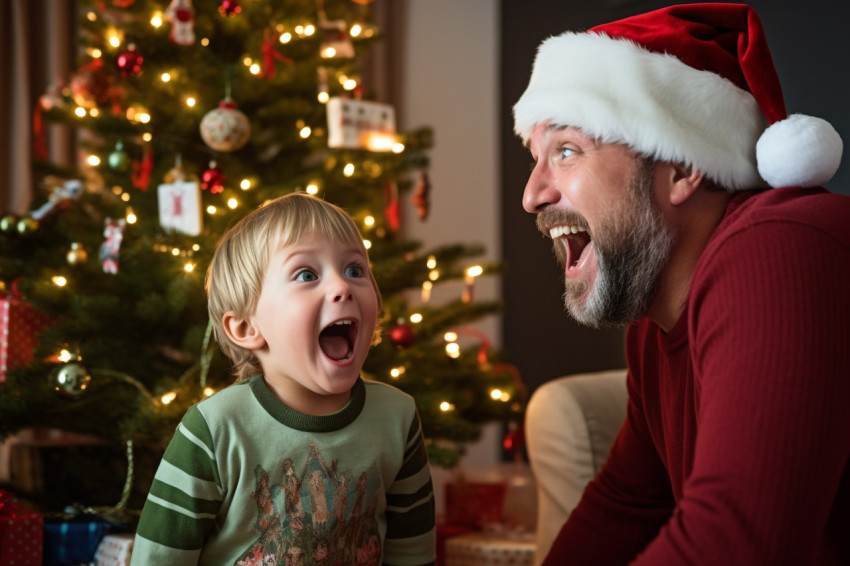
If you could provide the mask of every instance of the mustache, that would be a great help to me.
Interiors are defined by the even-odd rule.
[[[574,211],[570,211],[547,208],[538,213],[536,220],[537,227],[539,231],[548,237],[550,227],[557,225],[574,225],[583,230],[589,231],[589,227],[586,219],[580,214]]]

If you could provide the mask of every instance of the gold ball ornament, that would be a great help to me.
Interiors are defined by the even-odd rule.
[[[77,265],[85,263],[88,258],[87,252],[78,241],[70,244],[70,249],[66,256],[67,261],[69,265]]]
[[[17,227],[18,217],[12,214],[8,214],[3,216],[0,220],[0,232],[7,233],[11,234],[17,231]]]
[[[61,396],[68,398],[75,398],[81,395],[88,387],[91,381],[91,377],[85,367],[77,363],[67,363],[60,366],[50,374],[51,383],[57,393]]]
[[[37,229],[39,224],[38,221],[31,217],[24,217],[17,221],[16,228],[18,233],[22,235],[26,235],[32,233]]]

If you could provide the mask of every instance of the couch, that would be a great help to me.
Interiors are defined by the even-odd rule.
[[[528,403],[525,420],[526,440],[530,466],[536,481],[538,507],[535,558],[535,566],[542,563],[562,525],[578,502],[586,484],[595,476],[605,461],[626,414],[626,369],[618,369],[599,372],[568,375],[545,383],[537,388]]]

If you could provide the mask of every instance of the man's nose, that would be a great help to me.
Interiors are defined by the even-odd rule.
[[[548,170],[544,164],[538,162],[532,170],[524,190],[522,201],[524,210],[530,213],[538,213],[550,205],[556,203],[560,198],[560,193],[553,185]]]

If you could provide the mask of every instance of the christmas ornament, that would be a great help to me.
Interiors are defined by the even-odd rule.
[[[226,177],[222,170],[218,167],[216,162],[214,160],[209,163],[209,168],[202,173],[200,186],[202,190],[208,190],[214,194],[219,193],[223,191],[223,183]]]
[[[11,214],[7,214],[0,218],[0,232],[4,233],[9,234],[16,232],[17,228],[17,223],[19,219],[16,215]]]
[[[137,52],[134,44],[130,44],[126,50],[119,54],[116,60],[117,67],[121,72],[122,77],[128,78],[126,77],[134,76],[140,73],[143,60],[143,57]]]
[[[354,57],[354,48],[349,34],[347,22],[344,20],[328,20],[320,15],[318,24],[318,28],[321,40],[320,47],[320,56],[327,59],[332,58],[350,58]]]
[[[110,168],[119,172],[125,172],[129,170],[130,166],[130,156],[123,150],[123,141],[117,141],[114,150],[108,155],[107,162]]]
[[[200,133],[203,140],[208,146],[216,151],[225,152],[235,151],[243,147],[250,137],[250,123],[246,115],[238,110],[236,104],[230,97],[226,97],[217,107],[206,114],[202,119],[200,125]]]
[[[92,108],[107,101],[109,93],[109,80],[103,68],[103,63],[102,59],[95,59],[90,62],[83,65],[78,70],[71,78],[70,83],[70,90],[73,101],[78,105],[87,108]]]
[[[72,179],[53,186],[48,201],[37,209],[29,213],[30,217],[36,220],[41,220],[49,214],[61,208],[65,208],[70,201],[79,199],[83,193],[83,185],[78,179]],[[48,178],[44,180],[49,186],[57,182],[56,178]]]
[[[276,75],[275,61],[279,61],[289,65],[294,64],[293,60],[284,56],[274,48],[278,42],[276,36],[270,28],[264,29],[264,38],[262,47],[263,57],[263,66],[259,76],[272,80]]]
[[[79,265],[83,264],[87,261],[88,257],[87,251],[83,248],[81,243],[77,242],[70,243],[70,250],[66,253],[66,258],[69,265]]]
[[[202,231],[202,201],[200,188],[198,182],[179,182],[159,184],[158,191],[159,222],[164,229],[172,229],[191,236],[198,236]]]
[[[147,191],[151,173],[153,166],[153,158],[151,144],[146,144],[144,148],[143,156],[140,161],[134,161],[132,165],[131,180],[134,187],[142,191]]]
[[[385,206],[384,211],[388,226],[396,234],[400,228],[400,209],[397,184],[394,180],[389,180],[385,183],[384,192],[384,202]]]
[[[175,43],[179,45],[191,45],[195,42],[193,12],[191,0],[172,0],[165,12],[166,17],[171,20],[171,29],[168,37]]]
[[[367,149],[373,151],[391,151],[395,142],[396,128],[394,106],[387,104],[349,99],[342,97],[332,97],[327,101],[328,147],[335,148]]]
[[[91,381],[91,377],[85,367],[77,363],[66,363],[57,367],[50,375],[50,381],[56,392],[62,396],[68,398],[75,398],[80,396],[88,387]]]
[[[123,239],[123,232],[126,222],[123,218],[115,221],[107,216],[104,223],[105,224],[104,233],[105,240],[99,251],[99,258],[102,264],[104,273],[116,274],[118,271],[120,247]]]
[[[408,324],[400,323],[391,330],[390,335],[391,342],[398,348],[406,348],[414,344],[415,340],[415,336],[412,328]]]
[[[19,219],[16,226],[17,232],[21,235],[27,235],[32,233],[37,229],[39,224],[37,220],[33,218],[29,217],[24,217]]]
[[[222,0],[222,2],[218,9],[220,14],[225,17],[229,17],[240,13],[242,8],[237,0]]]
[[[430,198],[431,186],[428,175],[424,171],[420,173],[411,200],[416,208],[418,217],[423,221],[427,219],[430,209]]]

